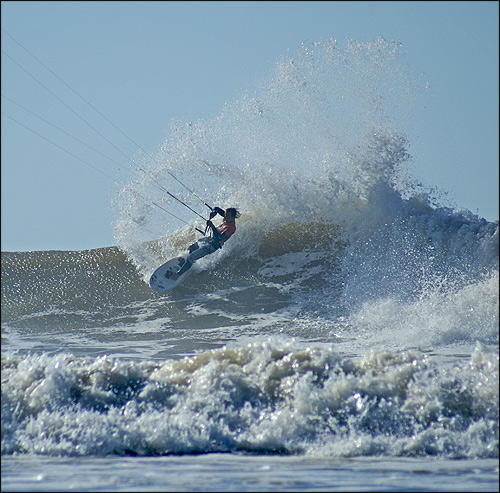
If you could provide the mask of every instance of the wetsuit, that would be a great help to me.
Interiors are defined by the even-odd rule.
[[[208,224],[212,229],[212,236],[206,236],[201,238],[189,247],[189,254],[186,260],[191,263],[191,264],[203,257],[209,254],[214,253],[217,249],[222,248],[223,244],[232,236],[236,230],[236,225],[235,221],[228,223],[225,221],[219,226],[216,229],[209,220]]]
[[[175,275],[170,275],[171,278],[176,279],[190,268],[192,264],[201,258],[212,253],[221,248],[226,241],[233,235],[236,230],[236,225],[235,221],[231,222],[227,222],[224,220],[220,226],[215,227],[211,221],[207,221],[207,226],[211,227],[212,236],[206,236],[199,239],[189,247],[189,254],[186,259],[186,261]],[[220,215],[224,217],[224,210],[217,208],[213,209]],[[211,218],[215,215],[214,211],[211,216]]]

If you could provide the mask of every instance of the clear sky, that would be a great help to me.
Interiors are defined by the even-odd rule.
[[[125,158],[104,141],[100,144],[94,131],[32,78],[31,74],[116,144],[124,155],[132,157],[138,149],[95,114],[72,92],[17,44],[16,40],[149,153],[155,154],[167,136],[172,120],[193,121],[218,117],[224,104],[256,88],[261,79],[270,76],[277,61],[284,56],[296,54],[301,44],[335,37],[340,43],[349,37],[365,43],[379,36],[401,42],[407,51],[405,61],[415,73],[421,73],[430,85],[430,94],[416,135],[409,136],[415,169],[423,183],[448,191],[451,203],[493,221],[498,218],[499,145],[499,2],[164,2],[1,1],[2,50],[1,69],[2,111],[103,171],[108,171],[105,161],[13,103],[14,101],[120,162]],[[78,250],[114,245],[111,206],[116,187],[111,180],[2,114],[1,125],[1,251],[42,250]]]

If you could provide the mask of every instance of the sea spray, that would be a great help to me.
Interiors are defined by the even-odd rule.
[[[422,91],[418,80],[403,66],[401,45],[380,38],[366,45],[349,40],[343,49],[333,40],[304,45],[296,57],[279,61],[275,73],[261,84],[255,95],[245,95],[240,99],[226,104],[219,116],[210,121],[172,124],[171,133],[154,160],[144,160],[149,174],[138,173],[138,178],[123,190],[117,200],[116,238],[120,247],[128,253],[146,280],[152,268],[163,258],[174,255],[180,246],[176,238],[182,235],[182,248],[192,239],[191,229],[152,204],[156,203],[194,225],[198,219],[159,189],[160,184],[199,211],[205,210],[198,200],[171,177],[171,173],[213,205],[237,205],[244,212],[239,233],[250,235],[246,243],[250,243],[279,223],[297,222],[302,225],[314,214],[329,223],[339,225],[356,223],[369,207],[370,186],[380,188],[383,179],[390,190],[406,172],[403,165],[408,159],[402,129],[410,118],[415,96]],[[144,248],[145,239],[155,241],[155,248]]]
[[[142,174],[120,194],[116,227],[118,243],[134,263],[145,283],[156,266],[185,250],[197,235],[193,227],[200,221],[172,199],[157,190],[161,183],[195,208],[201,207],[196,198],[172,179],[171,172],[199,194],[221,205],[236,205],[245,212],[238,222],[238,232],[222,250],[193,267],[200,282],[200,272],[221,273],[224,280],[230,271],[234,283],[277,289],[259,293],[262,298],[288,294],[291,313],[324,318],[326,324],[336,323],[338,316],[349,317],[368,305],[390,307],[432,298],[437,290],[444,293],[463,289],[498,269],[498,226],[465,211],[459,212],[440,206],[411,174],[406,128],[424,84],[403,65],[402,46],[380,38],[371,43],[348,41],[342,49],[334,40],[304,45],[296,57],[280,60],[272,77],[263,81],[255,95],[228,102],[214,121],[172,124],[171,134],[154,161],[146,161],[150,174]],[[141,197],[147,197],[191,223],[183,225]],[[494,313],[487,326],[495,325],[498,316]],[[385,319],[394,319],[390,308]],[[232,269],[223,267],[230,258]]]

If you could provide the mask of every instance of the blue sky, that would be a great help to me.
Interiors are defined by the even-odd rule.
[[[17,103],[119,161],[136,153],[136,147],[102,120],[71,91],[22,49],[10,36],[21,44],[149,153],[154,154],[167,137],[170,122],[212,119],[219,115],[223,105],[256,88],[260,80],[270,75],[279,58],[297,53],[301,43],[333,38],[342,41],[349,37],[365,43],[379,36],[402,42],[407,53],[405,61],[415,73],[422,74],[430,86],[430,94],[410,142],[416,176],[426,184],[449,192],[449,202],[491,220],[498,220],[498,133],[498,60],[499,7],[497,2],[66,2],[1,1],[2,49],[2,111],[105,172],[108,165],[92,153],[13,103]],[[115,183],[2,114],[1,169],[1,251],[34,250],[78,250],[114,245],[110,202],[115,193]],[[123,154],[96,140],[96,133],[14,63],[18,63],[117,145]]]

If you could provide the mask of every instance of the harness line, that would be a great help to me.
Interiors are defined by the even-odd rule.
[[[14,41],[67,87],[84,101],[102,117],[149,157],[158,164],[160,163],[103,114],[47,66],[2,28],[2,31]],[[82,117],[42,83],[33,75],[10,56],[2,50],[0,51],[32,78],[80,119],[90,127],[130,161],[133,165],[137,164],[124,153],[92,125]],[[6,116],[31,131],[45,140],[68,153],[119,184],[116,179],[111,177],[99,169],[70,152],[23,124],[8,115],[3,113]],[[120,164],[73,136],[32,112],[18,103],[4,95],[2,96],[49,124],[108,159],[120,166]],[[161,185],[157,183],[159,188],[205,221],[204,217]],[[166,172],[213,212],[213,208],[202,199],[193,191],[168,170]],[[179,218],[162,207],[155,202],[153,204],[186,224],[187,222]],[[157,182],[141,165],[138,169]]]
[[[124,136],[138,148],[159,165],[157,160],[130,137],[93,105],[68,84],[45,64],[37,57],[26,48],[11,35],[2,28],[2,31],[8,36],[24,50],[67,87],[87,104],[103,118]],[[166,170],[169,175],[173,178],[201,202],[211,210],[214,210],[208,204],[174,175],[170,171]],[[2,52],[27,73],[32,77],[55,97],[76,114],[75,112],[49,90],[40,82],[26,70],[22,67],[13,59],[2,50]],[[77,114],[78,117],[80,118],[104,138],[128,159],[134,164],[134,162],[93,127],[81,117]]]
[[[49,121],[38,115],[27,108],[8,97],[2,94],[3,97],[51,126],[85,146],[121,167],[120,163],[119,163],[86,143],[57,126],[53,124]],[[1,113],[20,125],[29,130],[50,143],[61,149],[110,178],[119,185],[118,181],[87,162],[79,158],[74,154],[68,151],[52,141],[10,116],[4,112]],[[206,220],[200,214],[190,207],[177,197],[160,185],[159,188],[203,219]],[[152,203],[161,208],[163,208],[154,202]],[[142,168],[139,169],[144,172]]]

